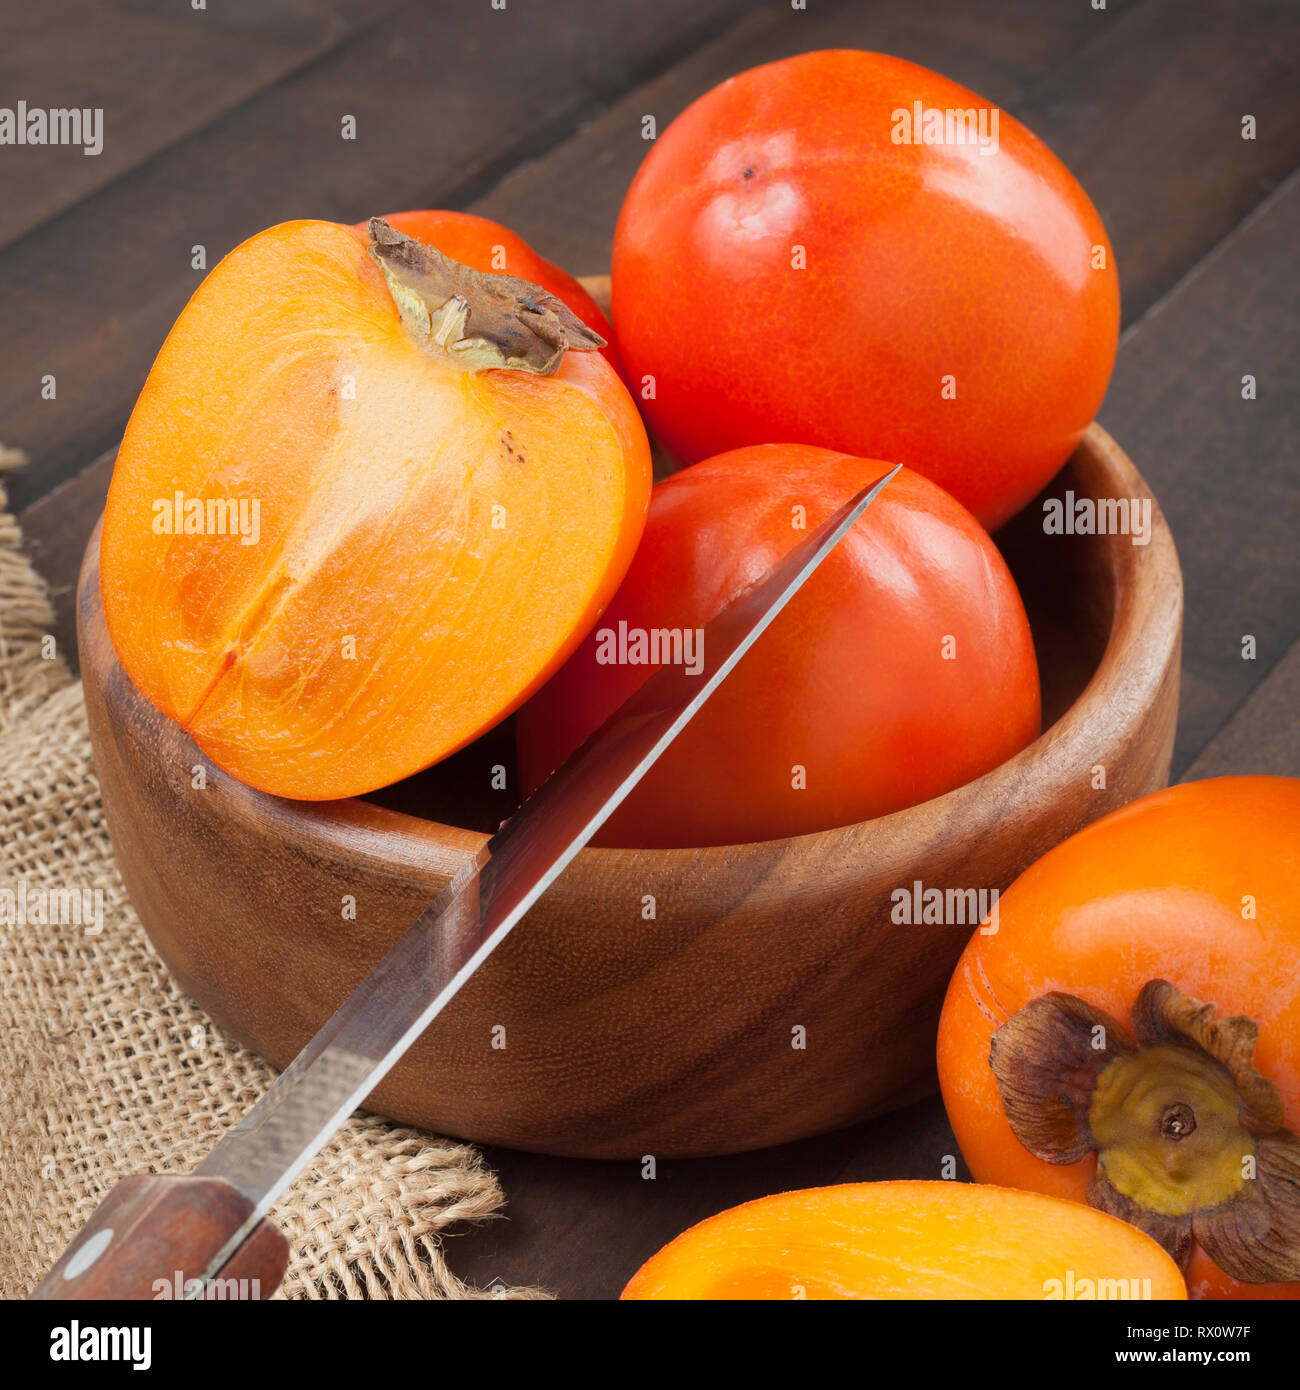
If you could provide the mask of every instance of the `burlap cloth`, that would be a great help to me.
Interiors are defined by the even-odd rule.
[[[0,1298],[21,1298],[42,1276],[116,1180],[131,1173],[180,1173],[192,1168],[224,1128],[238,1120],[273,1078],[271,1068],[219,1031],[174,985],[149,943],[116,873],[93,768],[81,690],[60,657],[43,654],[52,615],[45,587],[19,550],[19,532],[0,482],[0,889],[103,890],[103,931],[96,937],[79,925],[22,925],[0,920]],[[440,1236],[460,1223],[488,1220],[502,1205],[501,1190],[472,1147],[355,1115],[273,1210],[293,1250],[281,1295],[292,1299],[543,1297],[536,1289],[470,1288],[447,1269]],[[0,447],[0,472],[20,465],[22,457]]]

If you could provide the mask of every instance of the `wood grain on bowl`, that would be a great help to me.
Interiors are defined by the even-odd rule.
[[[1166,783],[1175,728],[1181,624],[1181,578],[1172,540],[1153,498],[1150,544],[1133,545],[1129,536],[1045,536],[1038,502],[999,537],[1027,602],[1039,654],[1050,726],[1023,754],[939,799],[875,821],[788,840],[706,849],[585,851],[368,1100],[368,1108],[405,1122],[469,1139],[558,1154],[613,1157],[706,1155],[754,1148],[828,1130],[898,1106],[932,1088],[936,1023],[947,980],[972,926],[893,924],[890,895],[920,880],[928,889],[1004,888],[1042,852],[1102,814]],[[143,700],[116,662],[99,603],[97,532],[85,553],[78,598],[78,628],[88,713],[105,810],[124,881],[154,943],[180,983],[225,1029],[282,1067],[483,838],[483,834],[369,802],[293,803],[255,792],[208,765],[203,791],[190,785],[203,757],[182,730]],[[1050,490],[1061,496],[1151,498],[1120,447],[1095,425]],[[412,782],[405,804],[480,803],[500,741],[425,774],[424,793]]]

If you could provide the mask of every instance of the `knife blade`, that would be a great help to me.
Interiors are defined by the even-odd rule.
[[[237,1125],[225,1133],[193,1173],[232,1197],[239,1193],[242,1218],[206,1261],[194,1291],[229,1264],[294,1178],[491,954],[604,823],[898,471],[897,466],[861,490],[703,628],[703,663],[697,674],[671,665],[660,666],[458,871]],[[93,1218],[55,1270],[83,1245]],[[141,1216],[133,1229],[149,1226]]]

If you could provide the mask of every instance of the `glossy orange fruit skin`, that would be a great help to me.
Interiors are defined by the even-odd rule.
[[[882,1299],[1043,1299],[1073,1280],[1143,1279],[1153,1299],[1186,1300],[1186,1288],[1175,1263],[1153,1240],[1118,1219],[1020,1190],[934,1180],[858,1183],[788,1192],[756,1199],[703,1220],[668,1244],[642,1266],[620,1295],[623,1300],[820,1301]]]
[[[533,282],[563,301],[584,323],[605,338],[608,346],[600,351],[622,375],[623,369],[609,320],[579,281],[566,270],[538,254],[524,239],[500,223],[474,214],[447,210],[412,210],[383,215],[385,220],[403,234],[433,246],[452,259],[482,272],[507,274]],[[366,222],[354,224],[359,232],[365,233]]]
[[[1254,1063],[1282,1094],[1288,1129],[1300,1128],[1300,779],[1242,776],[1187,783],[1141,799],[1086,828],[1042,857],[1002,896],[997,934],[973,936],[950,983],[940,1025],[937,1060],[944,1101],[958,1142],[975,1181],[1021,1187],[1082,1202],[1096,1169],[1095,1155],[1066,1166],[1040,1160],[1022,1146],[1008,1125],[988,1059],[991,1033],[1029,1000],[1054,990],[1078,995],[1129,1026],[1131,1006],[1148,979],[1164,978],[1195,998],[1216,1003],[1219,1018],[1245,1014],[1260,1025]],[[1298,1283],[1247,1284],[1223,1274],[1197,1246],[1186,1274],[1193,1298],[1300,1298]],[[1256,918],[1242,918],[1245,895],[1255,899]]]
[[[612,309],[620,351],[652,432],[686,463],[751,443],[792,440],[905,463],[948,489],[992,530],[1026,504],[1065,462],[1101,403],[1113,365],[1119,325],[1119,286],[1106,230],[1085,192],[1047,146],[1005,112],[998,113],[998,152],[983,155],[977,146],[893,143],[895,110],[988,108],[988,103],[950,80],[901,59],[857,50],[804,54],[743,72],[698,99],[655,140],[624,201],[613,246]],[[945,377],[952,377],[955,399],[944,399]]]
[[[906,469],[894,479],[607,823],[599,844],[662,847],[739,843],[818,831],[883,815],[941,794],[988,771],[1026,746],[1040,731],[1039,683],[1029,626],[1015,583],[988,536],[970,514],[937,486]],[[765,445],[741,450],[686,468],[654,488],[645,531],[627,576],[601,619],[555,677],[520,710],[517,727],[521,779],[532,789],[647,677],[649,666],[599,662],[602,631],[700,628],[888,464],[799,445]],[[806,529],[793,527],[795,508],[805,508]],[[955,660],[943,655],[946,637],[955,642]],[[796,767],[804,769],[805,787],[796,787]]]

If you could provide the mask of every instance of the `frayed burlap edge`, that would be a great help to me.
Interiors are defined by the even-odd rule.
[[[0,731],[10,731],[21,718],[72,679],[61,661],[42,660],[42,645],[51,627],[53,616],[47,592],[21,552],[19,526],[7,509],[7,495],[0,481]],[[0,445],[0,475],[23,466],[27,460],[21,452]]]
[[[72,677],[48,635],[53,625],[46,587],[22,554],[18,527],[0,481],[0,890],[21,891],[28,906],[60,896],[64,911],[10,910],[0,918],[0,1298],[23,1297],[61,1252],[116,1180],[132,1172],[184,1173],[257,1098],[274,1074],[262,1061],[224,1035],[178,991],[149,943],[117,877],[94,777],[80,684]],[[273,1214],[293,1252],[280,1297],[299,1298],[540,1298],[538,1289],[468,1287],[447,1268],[442,1237],[460,1224],[493,1219],[504,1200],[495,1178],[472,1147],[362,1116],[353,1117],[275,1208]],[[82,920],[58,925],[30,919],[57,915],[68,918],[67,904],[86,904]],[[23,458],[0,446],[0,472],[21,466]]]

